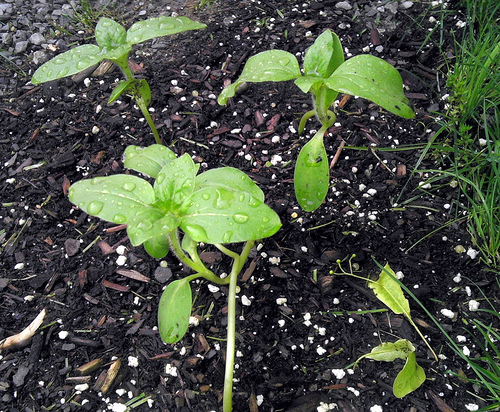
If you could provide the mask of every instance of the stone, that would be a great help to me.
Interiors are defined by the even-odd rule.
[[[40,45],[45,42],[45,38],[42,34],[38,33],[33,33],[29,38],[28,40],[33,44],[36,45]]]
[[[17,54],[23,53],[27,49],[28,45],[28,41],[27,40],[23,40],[16,43],[14,47],[14,53]]]
[[[352,9],[352,5],[347,1],[342,1],[338,3],[337,3],[335,7],[338,9],[343,10],[350,10]]]

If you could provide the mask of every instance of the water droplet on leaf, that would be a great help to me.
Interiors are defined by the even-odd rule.
[[[246,222],[249,220],[249,216],[247,214],[241,213],[235,213],[232,217],[235,222],[241,224]]]
[[[100,201],[93,201],[88,205],[87,212],[92,215],[97,215],[102,209],[104,205],[104,203]]]

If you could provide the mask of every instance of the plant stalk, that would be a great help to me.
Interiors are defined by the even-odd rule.
[[[248,258],[248,256],[254,244],[254,241],[247,241],[241,254],[235,257],[230,275],[229,292],[228,296],[227,329],[226,356],[223,399],[223,412],[232,412],[233,379],[234,373],[235,348],[236,332],[236,293],[238,277],[241,270]]]

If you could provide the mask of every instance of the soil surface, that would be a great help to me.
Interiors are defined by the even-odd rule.
[[[452,374],[475,377],[418,304],[410,299],[413,317],[441,359],[436,363],[421,339],[403,316],[386,311],[363,280],[336,275],[338,258],[348,270],[350,257],[358,276],[375,277],[380,271],[376,263],[388,263],[455,340],[477,357],[477,348],[464,329],[464,320],[476,316],[489,323],[485,313],[471,312],[469,302],[481,298],[478,285],[492,298],[499,295],[493,274],[479,261],[469,237],[457,190],[448,182],[428,189],[425,174],[411,172],[437,127],[432,113],[443,109],[443,53],[453,54],[451,31],[458,31],[459,12],[447,12],[442,29],[436,26],[440,8],[418,2],[273,1],[219,1],[200,8],[188,2],[123,2],[108,7],[109,15],[129,26],[133,21],[175,12],[207,24],[207,29],[159,39],[137,46],[130,59],[136,75],[148,79],[153,91],[153,116],[164,142],[178,154],[189,153],[206,169],[226,165],[241,168],[261,186],[269,205],[279,213],[283,227],[274,237],[264,240],[252,254],[240,284],[234,411],[303,411],[330,410],[351,411],[466,411],[482,405],[477,388]],[[149,257],[142,247],[132,248],[124,230],[83,214],[67,200],[68,185],[84,178],[123,172],[122,153],[129,144],[147,146],[155,140],[129,97],[109,106],[107,100],[120,74],[118,70],[77,76],[35,87],[28,82],[35,68],[33,53],[44,49],[49,59],[66,48],[92,41],[92,28],[68,18],[66,33],[46,32],[47,45],[33,46],[1,63],[0,142],[0,250],[0,340],[23,330],[44,308],[47,313],[42,327],[26,346],[0,354],[0,411],[82,410],[106,411],[144,393],[151,401],[135,410],[182,411],[220,411],[224,368],[226,288],[210,289],[205,281],[194,284],[194,315],[200,320],[178,345],[162,344],[155,324],[158,301],[165,284],[188,273],[171,255],[165,259],[169,266]],[[327,137],[327,150],[332,159],[344,141],[345,145],[331,171],[332,187],[324,204],[312,214],[301,211],[293,194],[293,166],[299,150],[317,125],[310,120],[304,137],[297,134],[300,115],[311,108],[310,101],[290,82],[253,84],[222,108],[215,100],[226,82],[235,81],[249,56],[268,49],[284,49],[300,57],[325,28],[337,32],[348,56],[368,53],[384,58],[399,69],[418,116],[404,121],[361,99],[349,99]],[[400,400],[392,394],[392,383],[403,364],[362,360],[356,369],[343,369],[383,341],[410,339],[428,379],[419,389]],[[228,262],[208,246],[203,256],[219,274],[229,270]],[[119,360],[122,366],[106,391],[102,381]],[[420,168],[441,166],[439,158],[423,156]],[[83,371],[79,368],[94,360],[98,367]],[[45,46],[58,43],[59,51],[51,51]],[[433,42],[442,38],[442,50]]]

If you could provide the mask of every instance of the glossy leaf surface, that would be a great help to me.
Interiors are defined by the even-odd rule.
[[[304,69],[305,75],[310,75],[325,78],[329,77],[344,61],[344,55],[341,43],[337,35],[329,30],[327,30],[318,37],[310,48],[306,52],[304,60]]]
[[[395,342],[384,342],[372,349],[370,353],[364,355],[360,358],[367,358],[378,361],[382,361],[391,362],[398,359],[406,360],[410,352],[414,352],[415,348],[411,342],[405,339],[401,339]]]
[[[161,338],[166,343],[176,343],[184,336],[189,326],[189,322],[192,306],[192,292],[188,281],[184,278],[170,283],[164,291],[161,297],[158,310],[158,326]]]
[[[393,392],[396,397],[401,398],[414,391],[420,387],[425,381],[426,377],[424,369],[416,362],[416,356],[414,352],[409,352],[404,368],[399,372],[393,384]]]
[[[142,208],[132,215],[128,221],[127,229],[127,233],[131,242],[135,246],[140,245],[149,239],[164,235],[166,235],[178,227],[178,219],[172,214],[151,206]]]
[[[158,204],[161,204],[162,208],[166,210],[175,210],[179,208],[187,197],[192,194],[195,188],[195,177],[198,169],[191,158],[189,154],[185,153],[184,155],[166,164],[161,170],[156,179],[154,186],[156,200]]]
[[[250,57],[246,63],[240,76],[235,82],[224,89],[218,98],[219,105],[225,105],[228,99],[234,96],[239,85],[245,82],[253,82],[282,81],[291,80],[301,76],[301,73],[298,62],[294,55],[288,52],[280,50],[269,50]]]
[[[159,259],[165,257],[168,253],[170,249],[170,244],[169,244],[167,236],[163,235],[159,235],[161,236],[157,236],[147,239],[144,243],[144,247],[147,253],[154,258]]]
[[[108,104],[112,103],[125,93],[132,89],[132,84],[136,81],[133,79],[129,80],[127,80],[118,82],[117,86],[113,89],[108,100]]]
[[[318,208],[324,200],[328,191],[329,185],[329,166],[326,152],[323,141],[323,134],[318,132],[300,151],[296,164],[294,174],[294,186],[296,197],[301,207],[306,211],[312,211]]]
[[[95,36],[97,44],[102,48],[109,50],[126,44],[126,31],[124,27],[115,21],[106,17],[102,17],[99,21],[96,26],[95,31]]]
[[[146,181],[138,177],[129,175],[118,174],[113,176],[103,177],[98,177],[88,180],[84,180],[74,183],[69,189],[69,200],[90,215],[100,217],[101,219],[119,224],[127,223],[136,213],[152,204],[155,200],[153,187]]]
[[[206,25],[189,19],[189,18],[181,16],[175,17],[161,16],[134,23],[129,29],[126,34],[126,42],[131,45],[137,44],[154,38],[178,33],[186,31],[206,28]]]
[[[409,303],[404,294],[399,284],[394,279],[396,276],[389,264],[386,264],[381,272],[377,281],[369,282],[368,285],[374,292],[379,300],[380,300],[392,310],[395,314],[404,314],[409,319],[411,319]]]
[[[154,144],[145,148],[133,145],[127,147],[125,151],[125,156],[124,165],[125,167],[139,172],[151,177],[156,178],[164,166],[174,160],[176,157],[175,153],[163,145]]]
[[[45,63],[36,70],[31,81],[34,84],[38,84],[58,79],[76,74],[102,61],[105,57],[98,46],[90,44],[80,46],[76,47],[57,56]]]
[[[339,92],[365,98],[377,104],[390,112],[395,114],[404,118],[413,118],[415,115],[414,111],[408,106],[409,102],[403,92],[403,86],[402,79],[398,71],[391,65],[382,59],[369,55],[360,55],[353,57],[341,64],[329,78],[325,80],[325,84],[330,88]]]

